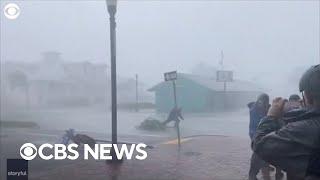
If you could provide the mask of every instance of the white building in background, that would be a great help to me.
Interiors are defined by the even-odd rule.
[[[107,65],[87,62],[67,62],[63,60],[58,52],[47,52],[43,54],[43,59],[40,61],[30,63],[16,62],[7,62],[2,65],[2,83],[4,91],[1,92],[7,97],[12,97],[11,100],[7,100],[7,105],[9,101],[19,106],[42,107],[55,107],[72,106],[101,105],[109,107],[110,101],[110,71]],[[126,78],[117,78],[120,79],[118,86],[118,95],[119,103],[135,103],[135,83],[134,79]],[[9,88],[13,81],[8,78],[10,75],[15,73],[22,73],[26,76],[27,82],[27,93],[24,87],[18,87],[13,90]],[[146,93],[140,88],[140,94],[142,100]]]

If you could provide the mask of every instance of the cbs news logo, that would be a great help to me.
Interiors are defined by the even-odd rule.
[[[5,5],[3,10],[5,17],[11,20],[16,19],[19,17],[20,13],[20,9],[18,5],[14,3],[9,3]]]

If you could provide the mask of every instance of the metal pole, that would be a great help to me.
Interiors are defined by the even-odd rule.
[[[110,40],[111,60],[111,98],[112,102],[111,106],[112,116],[112,144],[117,144],[117,94],[116,71],[116,27],[115,14],[115,10],[110,8],[109,10],[110,18]]]
[[[179,150],[181,147],[181,140],[180,133],[180,129],[179,124],[181,123],[178,122],[176,127],[177,129],[178,145]]]
[[[174,96],[174,102],[175,108],[177,108],[177,104],[176,91],[176,85],[175,80],[171,81],[173,82],[173,86]]]
[[[180,151],[181,144],[180,129],[179,124],[181,123],[178,121],[176,122],[176,126],[178,141],[178,145]],[[176,89],[176,85],[175,80],[172,81],[173,83],[174,99],[175,108],[177,108],[177,102]],[[178,120],[180,119],[176,119]]]
[[[228,82],[224,81],[224,112],[226,110],[227,106],[227,101],[226,103],[227,100],[227,96],[226,98],[227,94],[226,96],[227,83]]]
[[[139,106],[138,97],[138,74],[136,74],[136,112],[140,111],[139,110]]]
[[[29,89],[29,85],[28,83],[25,87],[25,91],[26,101],[26,107],[28,111],[30,108],[30,94]]]

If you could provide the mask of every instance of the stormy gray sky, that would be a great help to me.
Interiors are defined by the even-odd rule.
[[[224,51],[226,68],[235,71],[235,78],[242,78],[250,80],[259,80],[263,83],[273,84],[273,81],[286,80],[294,71],[319,62],[319,1],[250,1],[189,1],[147,1],[129,0],[119,2],[117,15],[118,57],[118,73],[123,76],[134,77],[134,73],[139,73],[142,80],[151,85],[160,81],[165,71],[177,70],[181,72],[190,72],[196,64],[202,62],[212,66],[217,66],[220,58],[220,50]],[[22,12],[17,20],[7,20],[1,11],[1,61],[17,60],[29,62],[39,60],[41,52],[48,51],[60,51],[66,61],[80,61],[105,62],[109,64],[109,33],[108,18],[105,1],[66,1],[16,1]],[[2,8],[8,1],[1,1]]]

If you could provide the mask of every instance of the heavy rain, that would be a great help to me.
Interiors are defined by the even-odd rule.
[[[250,110],[249,102],[256,102],[260,94],[265,93],[270,97],[270,105],[275,97],[282,97],[288,99],[291,94],[303,95],[299,92],[299,81],[304,72],[313,65],[320,64],[320,1],[168,1],[120,0],[116,2],[115,29],[106,1],[1,1],[1,85],[1,127],[1,167],[5,165],[6,159],[19,158],[19,149],[22,144],[28,142],[38,145],[45,143],[61,143],[66,130],[85,135],[101,142],[113,142],[116,134],[118,143],[144,143],[153,147],[147,151],[151,154],[145,166],[139,162],[126,160],[120,172],[101,162],[65,161],[29,161],[29,179],[75,179],[218,179],[248,179],[251,151],[249,132]],[[18,5],[19,16],[10,20],[11,9],[5,10],[9,3]],[[7,177],[6,169],[1,168],[1,180]],[[279,169],[270,165],[272,175]],[[114,119],[117,123],[117,134],[114,133]],[[257,178],[265,179],[263,172]],[[109,33],[114,29],[117,35]],[[170,119],[171,115],[177,117]],[[284,172],[283,178],[287,178]]]

